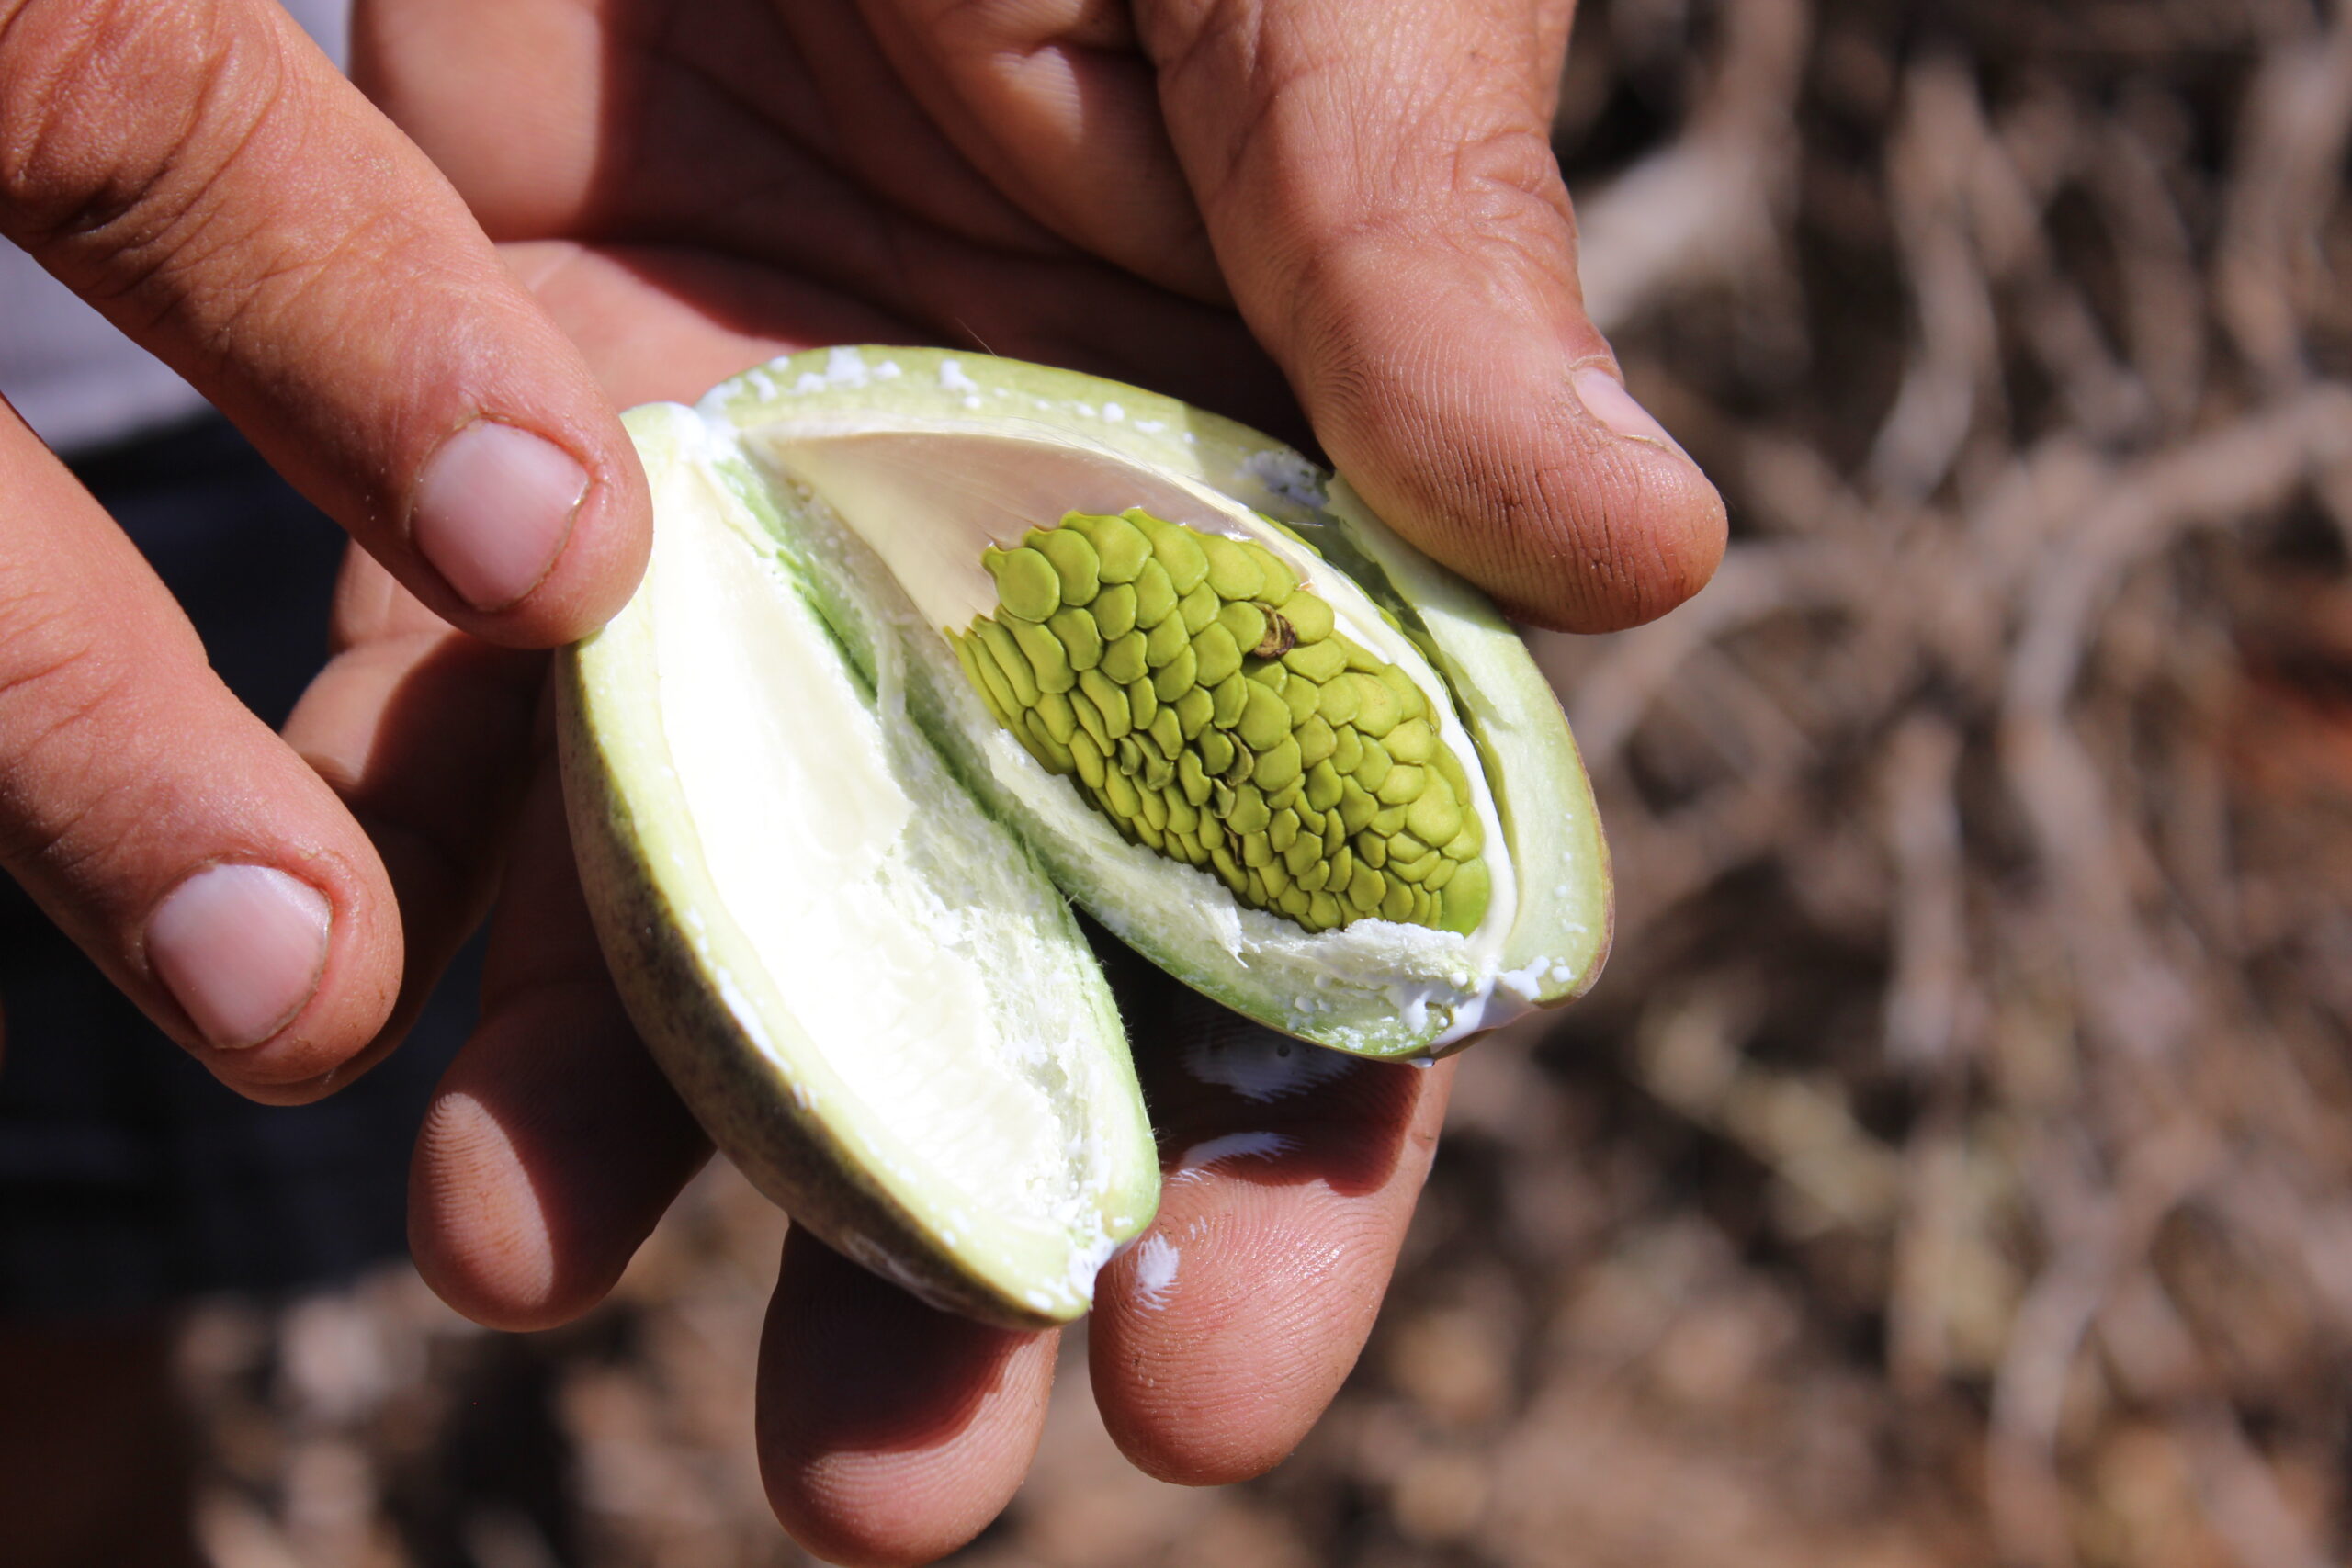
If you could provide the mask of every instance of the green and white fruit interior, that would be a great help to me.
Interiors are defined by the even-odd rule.
[[[652,406],[628,416],[653,487],[655,547],[642,588],[618,617],[560,660],[559,728],[573,844],[599,933],[630,1016],[714,1140],[802,1225],[937,1304],[1001,1323],[1047,1324],[1084,1311],[1101,1262],[1149,1223],[1159,1191],[1154,1142],[1114,1007],[1064,895],[1153,962],[1227,1006],[1294,1036],[1367,1055],[1423,1058],[1591,983],[1609,942],[1610,877],[1588,784],[1560,710],[1517,636],[1478,594],[1402,544],[1339,482],[1258,433],[1151,393],[1071,373],[931,351],[842,348],[781,360],[720,386],[696,408]]]
[[[1001,1323],[1051,1324],[1084,1312],[1101,1263],[1149,1224],[1159,1191],[1154,1144],[1114,1003],[1066,904],[1019,838],[967,791],[913,717],[900,643],[842,598],[853,590],[774,504],[782,495],[747,467],[730,433],[679,407],[629,415],[656,499],[655,549],[642,589],[618,618],[565,657],[559,684],[566,791],[585,889],[630,1016],[713,1138],[799,1223],[936,1304]]]
[[[1491,873],[1480,854],[1493,800],[1442,734],[1461,727],[1405,670],[1339,630],[1334,607],[1261,543],[1187,528],[1134,508],[1123,516],[1067,515],[1055,529],[1029,529],[1016,548],[986,547],[981,559],[998,583],[998,611],[950,639],[991,712],[1051,773],[1074,776],[1086,799],[1133,840],[1187,865],[1209,869],[1250,908],[1281,913],[1313,933],[1374,918],[1473,934],[1494,903]]]
[[[1347,490],[1287,446],[1227,420],[1116,382],[1007,361],[921,349],[827,350],[779,361],[718,387],[696,409],[715,482],[748,499],[825,591],[825,613],[851,643],[894,648],[908,709],[993,818],[1027,841],[1056,883],[1122,940],[1201,991],[1284,1032],[1357,1054],[1403,1058],[1441,1053],[1525,1010],[1580,994],[1606,956],[1611,914],[1607,861],[1587,780],[1558,705],[1517,635],[1476,592],[1404,545]]]

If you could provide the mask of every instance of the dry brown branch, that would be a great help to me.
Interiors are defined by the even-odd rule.
[[[1998,341],[1991,287],[1967,227],[1966,186],[1988,137],[1971,75],[1959,62],[1932,56],[1916,64],[1905,85],[1909,113],[1896,128],[1886,155],[1891,203],[1917,319],[1919,344],[1872,446],[1871,471],[1890,495],[1923,498],[1944,479],[1975,420],[1980,400],[1997,397]]]
[[[2322,1568],[2329,1560],[2315,1542],[2310,1521],[2298,1517],[2264,1457],[2253,1447],[2234,1413],[2216,1393],[2211,1370],[2159,1283],[2143,1273],[2120,1289],[2101,1316],[2098,1332],[2101,1345],[2133,1395],[2169,1411],[2172,1429],[2191,1463],[2199,1505],[2244,1568]]]
[[[1642,160],[1579,205],[1579,276],[1591,319],[1607,333],[1633,325],[1652,305],[1691,288],[1729,288],[1762,305],[1785,305],[1792,297],[1784,234],[1794,175],[1794,111],[1810,25],[1807,0],[1735,0],[1724,7],[1725,45],[1718,53],[1704,108],[1676,141]]]
[[[2298,385],[2309,373],[2309,353],[2299,321],[2316,291],[2329,287],[2321,257],[2320,231],[2340,198],[2341,175],[2347,138],[2352,138],[2352,22],[2338,6],[2331,24],[2280,39],[2251,85],[2214,275],[2219,313],[2249,366],[2274,389]]]
[[[1884,834],[1894,858],[1897,893],[1892,921],[1893,971],[1887,988],[1884,1031],[1888,1054],[1895,1063],[1915,1073],[1948,1072],[1970,1008],[1963,851],[1960,813],[1953,794],[1962,739],[1948,722],[1923,713],[1907,717],[1889,744],[1885,772],[1888,824]]]

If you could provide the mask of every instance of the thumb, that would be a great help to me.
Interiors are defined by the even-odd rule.
[[[1721,559],[1726,525],[1721,500],[1693,463],[1624,389],[1612,352],[1585,314],[1577,277],[1575,220],[1548,143],[1549,105],[1568,7],[1547,0],[1140,0],[1138,35],[1155,63],[1171,138],[1240,310],[1285,370],[1328,454],[1376,511],[1524,620],[1576,631],[1611,630],[1655,617],[1697,591]]]
[[[183,0],[169,6],[0,0],[0,229],[228,412],[281,472],[340,522],[427,605],[465,629],[499,643],[541,645],[579,637],[620,607],[642,567],[649,525],[642,480],[619,423],[581,358],[509,273],[448,184],[268,0]]]

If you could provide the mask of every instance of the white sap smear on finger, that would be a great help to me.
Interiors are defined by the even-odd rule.
[[[1353,1065],[1352,1057],[1266,1032],[1251,1032],[1227,1039],[1202,1041],[1185,1048],[1182,1065],[1197,1080],[1229,1089],[1250,1101],[1263,1102],[1301,1093],[1345,1075]]]
[[[1165,1307],[1175,1284],[1181,1256],[1178,1248],[1159,1235],[1146,1236],[1136,1248],[1135,1276],[1137,1302],[1141,1305],[1155,1311]]]
[[[1221,1162],[1246,1158],[1273,1158],[1290,1151],[1296,1144],[1291,1137],[1270,1132],[1243,1132],[1224,1135],[1190,1147],[1180,1156],[1175,1171],[1168,1178],[1171,1181],[1197,1179]]]

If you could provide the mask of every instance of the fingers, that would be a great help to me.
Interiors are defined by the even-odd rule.
[[[760,1355],[758,1445],[763,1480],[776,1515],[797,1540],[825,1561],[853,1565],[923,1563],[944,1555],[978,1534],[1012,1498],[1035,1450],[1052,1379],[1057,1334],[995,1328],[929,1308],[797,1229],[788,1235]]]
[[[334,615],[334,656],[308,689],[283,729],[286,740],[334,790],[368,833],[390,876],[401,914],[405,955],[400,994],[387,1024],[368,1049],[336,1076],[345,1079],[392,1047],[488,908],[515,813],[534,763],[533,724],[543,683],[547,656],[492,646],[455,630],[401,589],[373,559],[356,548],[347,552]]]
[[[899,74],[967,158],[1027,214],[1065,238],[1136,274],[1199,299],[1223,300],[1227,293],[1182,171],[1169,142],[1150,64],[1136,52],[1128,6],[1111,0],[1036,0],[1018,5],[971,5],[963,0],[880,0],[861,8]]]
[[[569,242],[511,242],[501,248],[512,265],[594,365],[611,398],[624,406],[652,400],[689,401],[744,367],[818,344],[907,342],[920,335],[901,321],[777,269],[682,249],[612,246],[586,247]]]
[[[381,1028],[401,972],[401,932],[390,886],[368,840],[325,784],[220,684],[186,619],[110,520],[12,414],[0,409],[0,864],[152,1019],[234,1087],[265,1098],[304,1098],[304,1086],[359,1053]]]
[[[1216,1008],[1162,976],[1130,976],[1123,993],[1132,1017],[1164,1021],[1138,1051],[1168,1170],[1159,1213],[1150,1233],[1102,1272],[1089,1336],[1095,1398],[1110,1432],[1133,1463],[1159,1478],[1191,1484],[1226,1483],[1262,1473],[1286,1456],[1318,1418],[1354,1363],[1369,1333],[1435,1145],[1453,1067],[1367,1063],[1284,1039]]]
[[[452,1307],[488,1325],[522,1331],[564,1323],[602,1299],[681,1188],[708,1156],[707,1142],[639,1043],[610,986],[575,875],[552,765],[543,768],[526,800],[485,962],[482,1019],[438,1085],[418,1138],[410,1179],[410,1241],[420,1274]]]
[[[980,340],[996,351],[1148,384],[1299,440],[1306,434],[1277,371],[1231,313],[1180,299],[1091,264],[1041,266],[970,246],[937,245],[911,249],[889,268],[900,276],[892,310],[865,302],[854,288],[815,282],[791,268],[679,246],[581,245],[567,242],[524,242],[503,246],[504,254],[596,367],[610,395],[624,404],[662,398],[686,401],[745,365],[825,344]]]
[[[439,1085],[420,1135],[410,1177],[411,1245],[421,1275],[447,1302],[477,1322],[517,1331],[561,1324],[603,1298],[709,1146],[637,1040],[607,978],[575,876],[552,771],[541,773],[525,805],[486,962],[483,1019]],[[788,1241],[760,1363],[762,1467],[778,1516],[809,1547],[842,1563],[928,1562],[976,1533],[1005,1506],[1034,1450],[1052,1374],[1053,1336],[1000,1331],[932,1310],[796,1231]]]
[[[1378,513],[1528,621],[1592,632],[1650,619],[1698,590],[1722,555],[1725,519],[1713,488],[1624,389],[1611,350],[1585,316],[1576,276],[1574,220],[1547,141],[1550,96],[1569,6],[1561,0],[1409,0],[1373,6],[1331,0],[1139,0],[1136,13],[1176,150],[1239,309],[1286,371],[1329,456]]]
[[[0,0],[0,229],[212,398],[283,473],[339,520],[432,609],[492,641],[540,646],[582,636],[623,604],[643,565],[648,525],[644,487],[623,433],[582,362],[507,272],[447,183],[267,0],[197,0],[164,7],[112,0]]]

